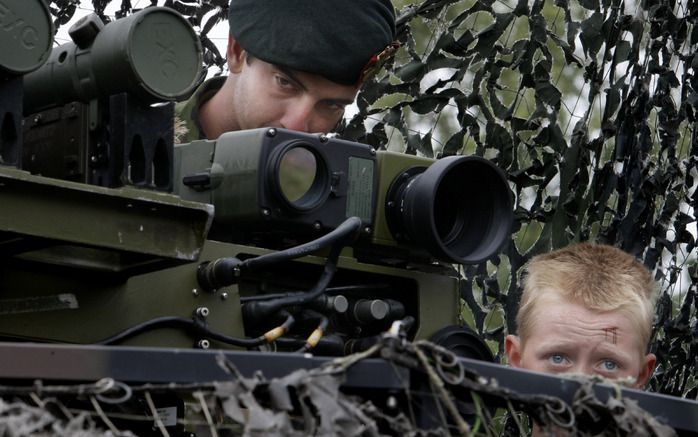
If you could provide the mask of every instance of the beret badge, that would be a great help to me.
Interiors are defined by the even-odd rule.
[[[399,42],[392,42],[381,51],[373,55],[362,69],[359,78],[358,83],[361,83],[376,74],[385,62],[394,55],[401,45]]]

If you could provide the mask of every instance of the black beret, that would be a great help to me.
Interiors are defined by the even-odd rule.
[[[340,84],[356,84],[360,79],[362,71],[372,57],[387,47],[395,37],[395,19],[393,6],[389,0],[231,0],[229,11],[230,32],[243,48],[255,57],[267,62],[296,70],[317,74]]]

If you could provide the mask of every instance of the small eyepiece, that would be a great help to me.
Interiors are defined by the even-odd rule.
[[[323,159],[314,148],[301,142],[291,142],[276,149],[270,158],[270,186],[279,200],[288,209],[294,212],[301,213],[311,211],[323,205],[329,193],[329,179],[327,166]]]

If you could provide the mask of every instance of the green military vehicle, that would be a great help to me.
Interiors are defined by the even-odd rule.
[[[0,143],[0,296],[0,379],[17,384],[36,380],[75,383],[108,378],[124,390],[139,384],[202,384],[230,377],[221,356],[246,378],[261,370],[268,378],[283,377],[298,369],[322,367],[336,359],[377,350],[389,336],[402,342],[427,341],[469,363],[471,371],[493,376],[519,390],[572,393],[559,378],[516,372],[494,364],[489,348],[460,319],[461,280],[453,265],[481,263],[496,254],[509,237],[512,220],[511,194],[502,171],[479,157],[449,157],[436,160],[375,150],[368,146],[331,137],[271,128],[226,133],[216,140],[174,144],[173,102],[189,96],[203,76],[200,43],[190,24],[170,8],[151,7],[106,25],[94,15],[83,18],[69,30],[73,42],[52,48],[52,22],[43,1],[3,0],[0,4],[0,108],[2,116]],[[384,354],[382,359],[357,362],[343,383],[343,390],[397,405],[410,401],[399,394],[424,384]],[[136,394],[129,411],[143,411],[163,434],[191,432],[182,422],[186,396],[172,392],[159,397],[146,408]],[[437,402],[424,400],[418,408],[417,422],[428,429]],[[647,406],[660,405],[651,395],[636,394]],[[474,413],[473,405],[464,402],[459,411],[466,417]],[[671,404],[668,415],[696,406]],[[683,421],[676,428],[696,431],[695,423]],[[166,423],[157,415],[165,411],[176,420]],[[530,386],[521,385],[521,374],[528,374]]]

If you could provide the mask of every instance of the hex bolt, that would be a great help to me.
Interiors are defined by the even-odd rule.
[[[210,345],[210,342],[206,339],[202,339],[197,342],[197,347],[201,349],[209,349]]]

